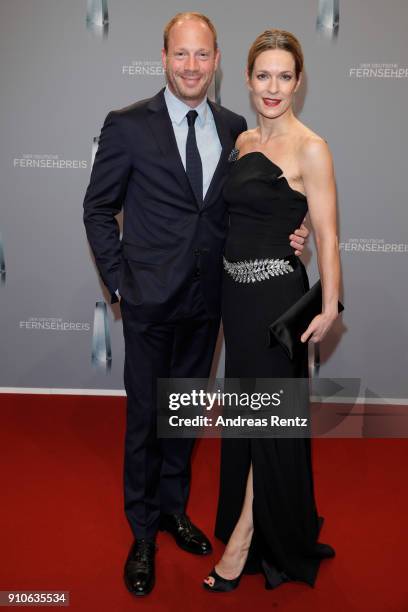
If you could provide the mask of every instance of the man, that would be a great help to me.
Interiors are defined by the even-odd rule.
[[[124,474],[125,484],[125,512],[135,538],[125,565],[125,584],[134,595],[147,595],[154,586],[155,537],[158,529],[169,531],[182,549],[194,554],[208,554],[212,551],[210,542],[185,514],[190,478],[190,458],[193,441],[188,439],[156,439],[156,378],[208,378],[219,327],[222,254],[226,231],[226,208],[222,198],[222,186],[228,170],[228,157],[239,134],[247,128],[244,118],[207,100],[206,95],[220,58],[214,26],[206,16],[195,13],[181,13],[173,18],[165,28],[162,56],[168,86],[152,98],[108,114],[102,129],[99,145],[84,203],[84,221],[98,269],[115,302],[120,298],[125,342],[125,386],[128,400]],[[121,243],[115,217],[124,206],[123,238]],[[300,237],[290,244],[299,250],[308,231],[296,230]]]

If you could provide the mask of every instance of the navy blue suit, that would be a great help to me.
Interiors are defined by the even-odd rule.
[[[128,398],[125,456],[125,510],[135,537],[153,538],[158,528],[160,513],[184,512],[189,488],[192,441],[183,439],[161,440],[156,438],[156,381],[158,377],[206,378],[209,373],[219,325],[222,257],[227,225],[226,207],[222,197],[222,187],[228,171],[228,157],[238,136],[247,126],[244,118],[209,101],[222,147],[221,155],[203,204],[196,200],[181,160],[162,90],[153,98],[141,101],[121,110],[109,113],[102,128],[99,145],[84,202],[84,220],[88,237],[101,277],[111,293],[112,302],[117,301],[115,290],[120,292],[125,344],[125,386]],[[115,217],[123,207],[124,217],[122,242]]]

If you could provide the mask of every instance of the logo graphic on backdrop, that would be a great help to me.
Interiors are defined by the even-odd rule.
[[[218,104],[221,104],[221,76],[218,71],[214,74],[214,76],[208,91],[208,98],[212,101]]]
[[[132,60],[130,64],[126,64],[122,66],[122,75],[133,76],[163,76],[165,73],[164,69],[160,60]]]
[[[26,154],[22,154],[18,157],[13,158],[13,167],[16,168],[45,169],[86,169],[89,163],[85,160],[80,160],[60,159],[59,155],[51,154],[36,154],[28,153]]]
[[[93,33],[104,38],[108,36],[109,22],[107,0],[87,0],[87,8],[86,21],[87,29]]]
[[[28,320],[19,322],[20,329],[38,330],[55,331],[90,331],[90,323],[86,322],[65,321],[61,318],[55,317],[29,317]]]
[[[346,241],[339,244],[340,251],[351,253],[386,253],[390,254],[401,253],[408,253],[408,243],[395,243],[387,242],[383,239],[371,238],[351,238]]]
[[[91,157],[91,169],[92,169],[99,144],[99,137],[94,137],[93,139]]]
[[[101,27],[109,22],[107,0],[87,0],[87,16],[86,18],[87,22],[92,23]]]
[[[2,235],[0,232],[0,286],[5,284],[6,276],[6,269],[5,264],[4,249]]]
[[[316,30],[327,38],[333,39],[337,37],[339,28],[339,0],[319,0],[317,21],[316,22]]]
[[[397,79],[404,78],[408,78],[408,67],[401,67],[396,63],[360,63],[358,67],[351,67],[349,70],[349,77],[352,78],[362,79],[369,78],[393,78]]]
[[[165,75],[165,71],[160,60],[133,60],[128,64],[122,65],[122,75],[131,76],[158,76],[162,77]],[[221,96],[220,92],[221,86],[221,74],[217,71],[212,81],[208,91],[208,95],[209,99],[221,105]]]
[[[108,371],[111,369],[112,357],[110,335],[107,313],[107,307],[105,301],[98,301],[95,306],[93,330],[92,347],[92,356],[91,360],[94,367]]]
[[[321,363],[320,354],[320,344],[316,343],[308,342],[308,357],[309,373],[312,378],[319,377]]]

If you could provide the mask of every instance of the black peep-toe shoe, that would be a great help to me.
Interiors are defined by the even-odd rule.
[[[236,589],[239,585],[241,579],[242,573],[237,577],[233,579],[228,579],[221,577],[216,571],[214,567],[213,569],[208,575],[208,577],[212,577],[214,579],[214,583],[212,586],[205,582],[203,582],[203,586],[206,590],[214,592],[229,592]]]

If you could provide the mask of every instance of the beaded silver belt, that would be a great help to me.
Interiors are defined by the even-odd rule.
[[[271,258],[240,261],[236,262],[230,262],[223,257],[224,270],[232,277],[234,281],[241,283],[250,283],[267,280],[271,277],[286,274],[294,271],[294,268],[285,259],[271,259]]]

